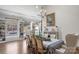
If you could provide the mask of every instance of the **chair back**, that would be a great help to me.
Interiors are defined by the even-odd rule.
[[[76,47],[78,39],[78,36],[73,34],[68,34],[66,37],[66,43],[67,47]]]
[[[31,47],[32,45],[31,39],[29,35],[28,36],[28,40],[27,41],[29,46]]]
[[[69,54],[67,53],[72,54],[78,52],[76,50],[77,46],[78,36],[73,34],[69,34],[67,35],[66,36],[66,43],[67,47],[65,53],[66,53]]]
[[[43,43],[41,39],[36,37],[37,47],[37,52],[39,53],[43,53],[44,51],[43,47]]]
[[[36,41],[34,37],[32,35],[31,39],[32,43],[32,47],[36,47]]]
[[[37,48],[36,44],[36,40],[34,36],[32,36],[31,39],[32,44],[33,52],[36,53],[36,48]]]

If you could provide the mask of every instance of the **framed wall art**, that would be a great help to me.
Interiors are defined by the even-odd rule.
[[[51,13],[53,14],[49,14],[46,16],[47,20],[47,26],[55,26],[55,13]]]

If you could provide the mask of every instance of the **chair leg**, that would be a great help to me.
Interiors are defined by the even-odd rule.
[[[48,50],[47,53],[50,54],[54,54],[55,53],[55,49],[51,48],[48,48],[50,49],[46,49]]]
[[[37,52],[35,48],[32,48],[32,52],[33,54],[37,54]]]

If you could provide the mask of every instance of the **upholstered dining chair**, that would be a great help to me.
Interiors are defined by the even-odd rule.
[[[64,48],[56,49],[56,53],[60,53],[63,54],[61,53],[68,54],[75,54],[76,52],[77,45],[78,41],[78,35],[72,34],[67,34],[66,37],[66,47],[63,49]]]
[[[37,49],[36,42],[35,36],[32,36],[31,39],[32,47],[32,51],[35,55],[37,53]]]
[[[26,40],[27,50],[28,48],[28,53],[32,53],[33,48],[32,47],[32,41],[30,36],[28,34],[27,38],[28,37]]]
[[[29,35],[26,37],[28,37],[26,41],[27,45],[28,43],[28,48],[32,47],[31,46],[31,39]]]
[[[37,48],[37,52],[38,54],[42,54],[46,53],[46,51],[43,46],[43,43],[41,39],[42,38],[36,37]]]

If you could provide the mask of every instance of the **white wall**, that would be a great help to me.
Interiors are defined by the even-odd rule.
[[[71,33],[79,33],[79,26],[78,28],[79,24],[79,6],[47,6],[47,10],[49,14],[50,13],[55,12],[56,14],[55,13],[56,21],[56,25],[60,27],[62,31],[62,38],[64,39],[66,34]]]

